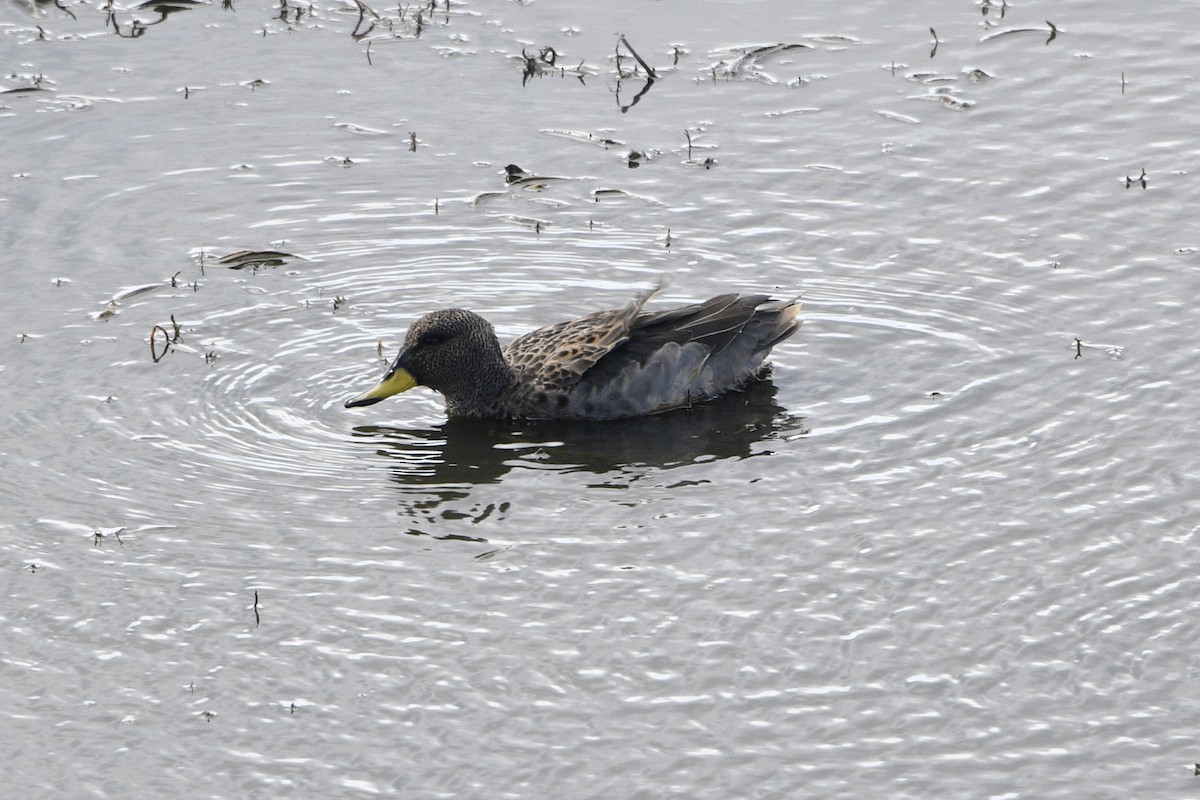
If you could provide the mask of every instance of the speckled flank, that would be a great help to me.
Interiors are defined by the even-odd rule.
[[[449,416],[543,419],[608,419],[658,413],[710,399],[756,378],[770,349],[800,328],[800,304],[795,300],[775,301],[764,295],[722,295],[699,304],[654,312],[641,311],[653,290],[620,307],[545,327],[520,337],[501,350],[489,323],[471,312],[459,309],[433,312],[412,325],[396,363],[405,367],[419,383],[444,393]]]

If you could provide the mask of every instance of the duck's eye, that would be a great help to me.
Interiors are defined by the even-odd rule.
[[[430,332],[420,336],[419,343],[423,346],[433,346],[441,344],[446,339],[442,334],[434,332]]]

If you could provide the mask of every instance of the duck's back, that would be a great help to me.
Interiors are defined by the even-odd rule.
[[[640,311],[651,292],[618,309],[595,314],[535,331],[511,342],[504,352],[515,378],[507,400],[514,416],[607,419],[656,413],[706,400],[741,386],[758,375],[769,349],[798,330],[800,305],[796,300],[775,301],[764,295],[721,295],[702,303],[656,312]]]

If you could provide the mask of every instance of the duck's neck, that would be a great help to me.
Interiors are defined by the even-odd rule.
[[[452,395],[446,395],[447,415],[453,417],[479,417],[484,418],[497,416],[503,407],[504,397],[514,379],[511,369],[497,347],[493,357],[488,358],[479,363],[464,385],[457,387],[457,391]]]

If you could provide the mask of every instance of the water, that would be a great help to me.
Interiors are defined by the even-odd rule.
[[[1143,10],[1070,3],[924,5],[661,2],[632,6],[479,0],[424,14],[379,6],[375,30],[356,42],[357,7],[250,4],[194,6],[127,37],[159,12],[17,3],[0,11],[1,89],[44,88],[0,95],[1,298],[3,632],[0,732],[7,784],[23,796],[362,797],[1194,797],[1197,610],[1194,571],[1197,378],[1190,349],[1199,247],[1191,220],[1198,39],[1183,8]],[[806,326],[775,353],[771,381],[691,412],[612,425],[447,424],[436,396],[422,390],[355,412],[341,402],[374,381],[415,316],[455,304],[487,315],[502,337],[620,302],[663,277],[660,303],[690,302],[732,289],[804,295]],[[217,259],[241,249],[288,252],[283,265],[230,269]],[[618,32],[659,74],[649,88],[627,52],[616,62]],[[508,163],[553,180],[506,188]]]

